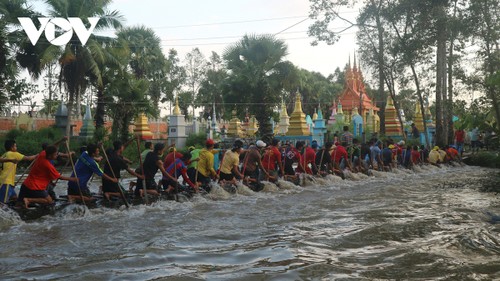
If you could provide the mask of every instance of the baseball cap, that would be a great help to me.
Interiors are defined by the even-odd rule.
[[[266,147],[266,143],[261,140],[259,140],[256,142],[256,146],[260,148],[262,148]]]
[[[206,146],[211,146],[215,144],[213,140],[211,139],[207,139],[206,142]]]
[[[439,150],[440,149],[439,146],[436,146],[432,149],[435,150]]]

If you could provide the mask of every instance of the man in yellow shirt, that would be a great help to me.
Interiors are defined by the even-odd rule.
[[[7,203],[8,201],[18,199],[14,189],[15,181],[15,176],[17,167],[17,163],[20,161],[27,160],[31,161],[35,159],[38,155],[26,156],[18,152],[17,151],[17,143],[13,140],[6,140],[4,145],[6,152],[1,158],[12,160],[9,162],[4,162],[0,174],[0,202]]]
[[[236,184],[236,178],[242,179],[243,177],[239,170],[239,157],[242,150],[243,142],[239,140],[236,140],[233,145],[233,148],[225,153],[221,164],[220,173],[220,180],[227,183]]]
[[[201,183],[201,186],[207,189],[211,179],[213,178],[217,178],[218,176],[214,168],[214,153],[213,155],[214,142],[211,138],[206,141],[206,147],[200,151],[199,155],[199,159],[197,169],[196,181]]]
[[[429,152],[429,158],[428,156],[429,163],[433,164],[434,165],[438,165],[440,162],[440,157],[439,148],[440,147],[436,146]]]

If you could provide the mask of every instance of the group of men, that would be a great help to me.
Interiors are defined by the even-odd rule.
[[[87,185],[94,175],[102,177],[102,194],[107,199],[123,195],[124,190],[119,182],[121,171],[125,170],[136,178],[134,195],[142,198],[146,192],[152,195],[159,195],[162,190],[170,195],[181,191],[198,192],[201,188],[206,191],[210,191],[210,181],[217,181],[226,184],[235,184],[237,180],[242,180],[256,191],[262,180],[274,182],[280,177],[294,181],[302,173],[313,175],[335,174],[343,177],[343,170],[368,173],[369,169],[390,170],[399,165],[409,168],[413,165],[428,163],[437,165],[451,161],[460,161],[459,151],[452,146],[447,146],[442,149],[436,146],[430,152],[423,146],[405,146],[405,141],[395,142],[387,139],[384,143],[374,138],[363,145],[353,136],[345,125],[343,134],[332,142],[327,142],[321,148],[315,140],[308,144],[300,140],[293,145],[288,142],[281,146],[279,139],[272,139],[268,144],[261,140],[244,147],[242,140],[235,140],[231,149],[225,150],[215,149],[216,145],[212,139],[207,140],[203,149],[189,148],[187,153],[180,153],[172,146],[168,148],[162,143],[145,142],[145,149],[140,156],[140,167],[134,170],[128,166],[132,163],[122,155],[127,144],[115,140],[112,148],[106,151],[104,162],[98,145],[90,144],[83,148],[70,177],[62,176],[54,166],[53,161],[60,155],[56,145],[48,145],[37,155],[26,156],[18,152],[16,142],[8,139],[5,143],[6,152],[0,159],[0,199],[4,204],[11,200],[17,200],[21,206],[28,207],[31,203],[52,204],[54,199],[49,195],[47,187],[56,180],[68,180],[67,194],[70,201],[93,201],[94,197]],[[23,182],[18,197],[14,189],[16,169],[18,161],[34,161],[27,177]],[[162,176],[160,181],[154,180],[159,170]],[[183,177],[183,185],[179,184],[179,177]],[[98,163],[105,162],[103,170]]]

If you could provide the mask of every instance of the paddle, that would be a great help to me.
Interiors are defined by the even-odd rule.
[[[116,179],[116,176],[112,167],[111,168],[111,164],[109,161],[108,156],[102,144],[101,145],[101,150],[102,150],[106,161],[110,168],[112,174],[115,179]],[[123,201],[127,208],[129,208],[129,203],[126,198],[124,193],[119,183],[117,183],[119,191]]]
[[[144,194],[144,199],[146,204],[150,203],[149,202],[148,197],[147,190],[145,182],[144,170],[143,163],[140,151],[140,142],[139,137],[137,134],[136,140],[137,148],[139,159],[141,171],[142,175],[144,179],[140,180],[142,181],[142,183]]]
[[[74,174],[77,179],[77,184],[81,200],[84,206],[86,207],[86,205],[81,188],[76,171],[75,167],[70,150],[69,145],[69,141],[67,140],[66,139],[65,144],[67,151],[69,160],[71,163],[72,169]]]

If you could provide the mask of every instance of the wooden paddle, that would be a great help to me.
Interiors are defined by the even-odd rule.
[[[101,145],[101,150],[102,150],[107,163],[109,166],[112,174],[115,179],[116,179],[116,176],[110,162],[107,154],[102,144]],[[124,193],[122,189],[121,188],[119,183],[117,183],[119,191],[123,201],[127,208],[129,208],[129,202],[128,202]]]
[[[141,156],[140,149],[140,140],[138,135],[137,134],[136,140],[137,148],[139,159],[142,176],[144,177],[144,179],[140,180],[142,181],[142,183],[144,194],[144,199],[146,204],[150,203],[149,202],[146,185],[145,180],[143,163]]]
[[[80,198],[84,206],[86,207],[86,205],[81,188],[76,171],[75,167],[70,150],[69,145],[69,141],[67,140],[66,139],[65,144],[67,151],[69,160],[71,163],[72,169],[74,174],[77,179],[77,184],[80,196]]]

